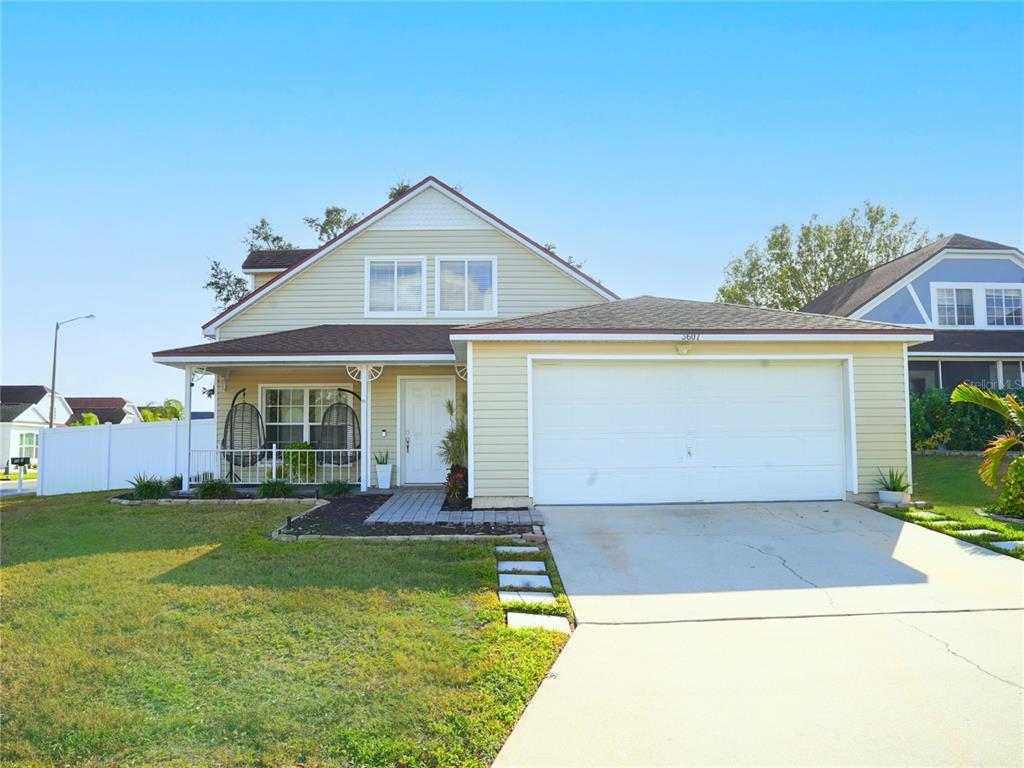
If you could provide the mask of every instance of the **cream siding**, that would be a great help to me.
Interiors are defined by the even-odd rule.
[[[494,256],[497,260],[498,317],[509,317],[600,302],[605,300],[593,290],[497,230],[491,228],[476,230],[368,230],[327,254],[312,266],[290,278],[219,328],[218,339],[225,339],[324,324],[373,323],[438,323],[455,325],[490,319],[494,317],[439,317],[434,314],[434,273],[436,256]],[[364,315],[365,259],[371,256],[422,257],[426,259],[426,317],[384,318]]]
[[[328,387],[337,386],[360,393],[359,381],[350,380],[345,367],[300,367],[267,366],[269,367],[234,368],[228,373],[227,385],[218,388],[216,407],[217,435],[218,447],[222,437],[225,420],[232,398],[241,388],[246,388],[246,400],[262,410],[259,393],[261,385],[265,387],[274,385],[293,386],[306,385]],[[408,376],[456,376],[456,394],[465,393],[465,382],[457,377],[454,366],[385,366],[380,377],[370,383],[370,453],[387,450],[392,464],[396,463],[398,450],[397,417],[398,378]],[[370,484],[376,484],[375,472],[371,470]],[[386,430],[387,437],[382,437],[382,430]],[[397,473],[392,482],[397,482]]]
[[[261,273],[252,273],[253,283],[253,290],[258,289],[267,282],[277,276],[278,272],[261,272]]]
[[[604,354],[677,355],[676,344],[652,343],[555,342],[473,342],[473,363],[474,493],[476,497],[528,497],[527,354]],[[902,343],[705,343],[694,344],[689,355],[784,355],[837,354],[853,356],[857,467],[859,489],[862,494],[876,490],[877,469],[891,466],[907,470],[907,433],[905,372]]]

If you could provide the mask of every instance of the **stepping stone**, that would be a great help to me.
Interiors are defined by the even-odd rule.
[[[546,573],[546,563],[543,561],[498,561],[497,566],[498,573],[509,573],[515,571],[529,573]]]
[[[954,520],[930,520],[928,524],[939,526],[946,526],[958,523],[958,521]]]
[[[523,575],[499,574],[499,587],[524,588],[537,588],[552,589],[552,585],[548,576],[544,575]]]
[[[520,602],[542,604],[552,604],[556,602],[555,598],[552,593],[534,592],[526,592],[498,591],[499,601],[503,603],[516,602]]]
[[[539,547],[535,546],[500,545],[495,547],[496,552],[501,553],[515,554],[528,553],[534,553],[540,551]]]
[[[536,614],[510,612],[506,615],[509,628],[542,628],[569,634],[571,630],[568,620],[564,617]]]
[[[916,519],[929,521],[941,518],[941,515],[937,513],[925,511],[916,511],[908,513],[909,517]]]
[[[992,541],[987,543],[998,548],[1008,551],[1012,551],[1016,549],[1024,547],[1024,540],[1019,540],[1017,541]]]
[[[951,533],[959,535],[971,536],[992,535],[998,535],[998,532],[987,529],[982,529],[972,529],[951,531]]]

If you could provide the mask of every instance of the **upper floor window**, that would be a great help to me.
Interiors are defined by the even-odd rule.
[[[365,313],[369,315],[398,316],[410,316],[423,315],[425,311],[425,272],[423,259],[385,259],[374,258],[366,260]]]
[[[1024,315],[1022,315],[1022,289],[990,288],[985,290],[987,324],[993,326],[1021,326],[1024,322]]]
[[[436,278],[436,314],[441,315],[495,315],[497,310],[496,287],[496,261],[492,258],[460,258],[442,257],[437,259]]]
[[[974,326],[973,290],[969,288],[937,288],[936,292],[938,325],[947,326]]]

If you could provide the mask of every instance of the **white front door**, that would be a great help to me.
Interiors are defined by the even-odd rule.
[[[424,483],[441,483],[445,481],[448,468],[439,455],[440,442],[451,423],[446,407],[446,402],[455,398],[455,388],[454,379],[449,377],[404,378],[401,383],[401,409],[400,460],[404,482],[409,484]]]

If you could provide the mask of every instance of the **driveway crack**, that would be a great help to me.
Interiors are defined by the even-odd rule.
[[[1024,687],[1011,680],[1003,678],[986,669],[971,659],[953,650],[950,644],[946,641],[913,624],[894,617],[896,621],[932,639],[943,646],[948,653],[966,662],[984,674],[994,679],[1018,689],[1024,690]]]
[[[803,576],[788,563],[787,559],[773,552],[767,551],[761,548],[745,542],[734,542],[753,550],[767,557],[775,558],[788,571],[804,583],[814,588],[822,590],[829,602],[830,606],[835,607],[834,599],[829,590]]]

